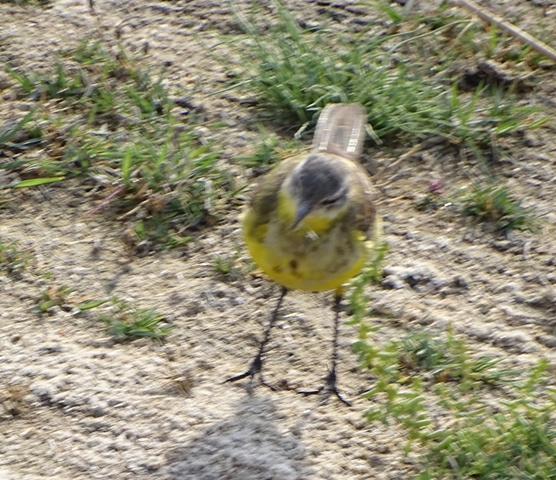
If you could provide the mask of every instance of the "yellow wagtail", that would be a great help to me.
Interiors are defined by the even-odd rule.
[[[366,112],[360,104],[329,104],[322,112],[318,122],[311,152],[285,159],[261,180],[243,217],[243,230],[246,243],[255,262],[268,276],[283,286],[282,293],[266,331],[258,353],[246,372],[225,381],[235,381],[261,372],[264,350],[283,299],[289,289],[313,291],[335,290],[335,318],[332,363],[325,386],[315,391],[301,392],[307,394],[317,393],[326,388],[328,394],[333,393],[344,403],[350,404],[338,394],[336,383],[337,341],[342,285],[360,272],[375,250],[380,232],[380,225],[373,202],[373,187],[368,174],[358,162],[365,138]]]

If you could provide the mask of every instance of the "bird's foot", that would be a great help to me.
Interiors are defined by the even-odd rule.
[[[248,370],[243,373],[236,375],[226,379],[223,383],[229,383],[241,380],[247,377],[250,377],[250,385],[252,384],[253,378],[257,375],[259,376],[260,384],[265,386],[273,391],[278,390],[273,386],[264,381],[263,377],[261,372],[263,364],[262,354],[260,352],[253,360]]]
[[[325,385],[315,390],[299,390],[296,392],[307,396],[312,395],[323,394],[323,398],[322,403],[325,403],[332,394],[333,394],[343,403],[347,406],[353,405],[341,395],[337,387],[336,382],[337,379],[335,369],[332,369],[327,376]]]

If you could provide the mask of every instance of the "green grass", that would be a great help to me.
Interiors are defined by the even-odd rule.
[[[29,128],[29,124],[32,120],[35,114],[35,110],[33,110],[27,114],[20,120],[14,124],[5,125],[3,129],[0,132],[0,148],[14,150],[24,150],[28,145],[26,142],[30,140],[35,140],[41,136],[40,130],[36,128]],[[25,141],[16,142],[14,141],[18,133],[24,131],[27,134],[23,135]]]
[[[291,139],[285,139],[275,134],[271,133],[261,125],[259,128],[260,137],[260,141],[251,154],[245,155],[238,158],[242,165],[249,168],[252,168],[261,173],[265,172],[282,159],[302,152],[306,147],[302,142],[295,138]]]
[[[418,478],[422,480],[431,480],[437,478],[455,479],[464,478],[491,479],[526,479],[543,480],[556,478],[556,422],[554,416],[556,405],[556,388],[548,383],[550,378],[547,361],[541,361],[522,385],[514,385],[509,394],[514,398],[498,401],[496,407],[477,396],[472,399],[454,398],[448,406],[456,419],[456,424],[444,429],[431,432],[428,441],[429,448],[424,460],[424,467]]]
[[[226,256],[222,255],[216,256],[213,262],[214,268],[219,275],[226,276],[233,276],[237,270],[236,263],[239,256],[239,252],[235,254]]]
[[[465,343],[448,332],[447,336],[435,336],[430,332],[422,331],[409,334],[399,340],[390,342],[382,348],[367,340],[369,331],[364,329],[360,331],[361,340],[354,344],[354,350],[359,356],[361,368],[369,370],[376,378],[373,387],[363,396],[373,399],[375,406],[365,413],[366,418],[372,421],[378,420],[387,422],[392,418],[399,422],[407,429],[410,440],[423,439],[423,427],[430,426],[433,420],[426,415],[426,404],[424,393],[434,385],[449,382],[456,382],[460,392],[467,393],[483,385],[490,385],[502,382],[509,372],[496,371],[497,360],[485,358],[472,358],[467,350]]]
[[[76,292],[73,288],[63,285],[61,286],[53,286],[43,291],[37,300],[37,304],[30,310],[39,313],[46,313],[54,306],[64,306],[76,312],[82,312],[90,310],[102,305],[108,302],[108,300],[89,300],[91,299],[76,301],[74,294]],[[45,278],[50,279],[52,275],[46,275]]]
[[[491,223],[499,232],[508,233],[515,230],[525,230],[536,231],[537,218],[533,209],[523,207],[520,200],[511,195],[508,188],[503,186],[490,185],[486,186],[475,186],[469,191],[462,194],[459,203],[463,215],[473,217],[482,222]]]
[[[13,152],[13,160],[0,166],[20,178],[4,188],[29,188],[74,177],[90,178],[106,186],[100,197],[90,209],[93,214],[111,215],[126,222],[130,246],[141,251],[177,246],[189,241],[192,233],[203,226],[216,222],[229,207],[229,201],[238,191],[231,175],[219,165],[219,147],[202,137],[197,127],[202,124],[192,111],[185,119],[171,100],[164,82],[163,71],[155,76],[148,71],[137,67],[136,62],[121,50],[116,53],[107,50],[101,42],[82,41],[77,47],[60,52],[54,66],[38,73],[8,67],[7,71],[17,84],[20,98],[36,101],[37,108],[0,134],[0,147],[4,146]],[[15,144],[14,139],[26,129],[34,132],[32,145]],[[37,147],[44,151],[39,157],[33,153]],[[54,100],[56,108],[48,107]]]
[[[24,96],[32,100],[44,100],[70,98],[70,97],[81,98],[86,94],[85,90],[86,86],[86,77],[82,75],[76,75],[69,78],[65,69],[61,63],[55,64],[55,72],[52,76],[38,75],[33,72],[28,73],[20,71],[7,67],[6,70],[9,76],[13,78],[20,86],[20,95]]]
[[[445,206],[451,206],[463,216],[473,217],[477,222],[490,226],[495,232],[508,235],[515,231],[530,231],[534,233],[538,232],[540,224],[538,216],[533,208],[524,207],[521,200],[511,193],[508,187],[490,183],[486,184],[480,183],[460,191],[454,195],[445,195],[441,183],[439,189],[435,189],[435,185],[432,181],[429,187],[429,193],[415,203],[415,209],[424,212],[433,212]]]
[[[18,275],[25,270],[32,266],[35,260],[35,255],[31,252],[20,247],[18,243],[14,242],[7,243],[0,241],[0,271],[4,271],[9,275]]]
[[[111,334],[120,339],[127,339],[131,340],[139,338],[150,338],[154,340],[161,340],[165,338],[174,327],[166,320],[164,316],[151,309],[145,309],[137,308],[127,302],[117,299],[113,299],[113,311],[100,317],[103,322],[107,325]]]
[[[37,305],[31,309],[38,313],[45,313],[54,306],[68,305],[70,295],[76,291],[68,286],[58,286],[49,288],[41,293],[40,297],[37,300]]]
[[[370,121],[378,137],[409,131],[414,135],[426,136],[437,124],[449,120],[444,111],[431,110],[430,104],[443,93],[427,86],[417,78],[409,78],[405,66],[401,65],[392,69],[387,59],[380,50],[383,40],[366,38],[361,35],[351,38],[325,29],[315,32],[303,32],[293,17],[284,8],[280,7],[276,27],[263,35],[247,20],[243,18],[243,26],[250,40],[243,52],[243,62],[246,67],[240,79],[242,86],[253,90],[258,96],[262,106],[282,117],[284,122],[292,121],[298,126],[312,122],[314,114],[328,103],[358,101],[367,107]],[[380,102],[388,98],[388,102]],[[402,96],[405,102],[400,102]]]
[[[369,313],[367,309],[367,305],[369,301],[365,288],[368,285],[372,283],[379,283],[382,278],[382,265],[389,247],[386,242],[382,242],[377,248],[374,253],[374,257],[369,260],[359,275],[352,279],[348,287],[348,297],[352,318],[351,324],[361,325],[361,328],[364,328],[362,323]]]
[[[442,50],[453,41],[451,37],[470,30],[468,20],[455,18],[449,13],[440,13],[436,20],[416,19],[414,28],[391,35],[378,35],[372,31],[341,33],[325,26],[315,31],[302,29],[290,13],[276,2],[278,14],[273,27],[261,34],[253,20],[236,13],[247,37],[238,53],[242,60],[242,71],[235,86],[256,93],[261,105],[284,125],[300,126],[314,123],[315,115],[329,102],[359,102],[366,107],[372,135],[376,142],[395,138],[410,143],[436,136],[444,137],[448,143],[470,149],[479,156],[493,147],[493,139],[542,124],[549,120],[539,116],[537,107],[521,105],[512,85],[506,86],[494,79],[481,82],[472,92],[460,91],[457,73],[451,72]],[[417,53],[409,64],[403,53]],[[456,49],[463,58],[466,53],[465,49]]]
[[[419,455],[419,479],[454,479],[467,478],[490,479],[556,479],[556,388],[550,376],[548,362],[542,361],[525,377],[502,367],[500,360],[477,355],[459,338],[449,331],[444,335],[420,330],[410,333],[400,340],[395,340],[382,347],[374,343],[369,337],[370,328],[366,327],[360,330],[362,339],[353,346],[359,357],[362,369],[374,376],[373,386],[363,395],[372,401],[372,406],[364,415],[370,422],[397,423],[407,431],[405,453],[414,452]]]
[[[174,327],[161,315],[152,309],[145,309],[136,307],[128,302],[122,300],[115,297],[111,299],[79,299],[75,294],[75,289],[65,286],[54,286],[43,291],[31,311],[43,314],[48,313],[52,307],[61,306],[68,311],[72,310],[75,314],[90,311],[108,303],[110,307],[107,313],[100,314],[98,318],[107,325],[110,333],[117,339],[132,339],[147,337],[157,341],[166,337]]]
[[[420,480],[493,479],[556,479],[556,388],[549,363],[543,360],[527,372],[517,372],[505,367],[501,359],[478,354],[450,329],[446,332],[436,332],[420,329],[411,330],[400,338],[381,344],[372,338],[379,330],[367,322],[369,301],[365,288],[370,282],[379,282],[381,277],[381,264],[385,251],[384,246],[361,275],[352,281],[349,297],[352,319],[349,323],[357,327],[360,339],[352,347],[358,356],[360,370],[372,377],[369,389],[363,396],[370,400],[370,408],[363,414],[368,421],[400,426],[405,433],[404,454],[412,453],[417,463],[412,478]]]
[[[233,252],[234,253],[217,255],[212,262],[212,267],[220,278],[225,281],[232,280],[236,280],[244,277],[255,268],[255,265],[251,259],[244,256],[243,248],[239,245],[236,245]]]

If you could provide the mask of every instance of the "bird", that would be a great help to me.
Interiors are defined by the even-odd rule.
[[[356,103],[327,104],[321,112],[310,151],[283,160],[260,180],[242,217],[243,237],[253,260],[262,271],[282,287],[281,294],[259,346],[259,350],[245,373],[228,378],[224,382],[232,382],[259,374],[263,383],[275,391],[274,387],[263,381],[261,372],[265,356],[265,349],[285,296],[289,290],[300,290],[312,292],[333,291],[335,312],[331,363],[325,385],[315,390],[298,392],[308,395],[325,391],[327,397],[334,393],[344,404],[351,405],[340,393],[337,386],[337,369],[340,308],[345,283],[360,272],[376,250],[381,238],[381,222],[375,207],[375,194],[370,176],[359,162],[366,133],[367,115],[363,106]]]

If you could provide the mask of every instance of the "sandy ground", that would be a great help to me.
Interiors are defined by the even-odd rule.
[[[222,384],[223,379],[246,370],[280,290],[258,274],[225,280],[212,267],[215,255],[230,255],[242,244],[236,208],[224,222],[207,230],[185,248],[141,257],[130,255],[121,238],[121,226],[89,214],[94,201],[75,180],[44,188],[14,193],[9,208],[0,211],[0,241],[16,241],[35,256],[34,268],[17,276],[0,276],[0,385],[5,395],[11,385],[29,389],[16,416],[5,413],[0,420],[0,478],[5,480],[110,478],[115,479],[407,479],[415,469],[415,459],[401,454],[402,432],[395,426],[370,425],[361,417],[370,402],[358,396],[372,384],[372,379],[355,369],[357,361],[349,346],[357,338],[354,326],[341,326],[340,387],[354,405],[348,408],[334,399],[322,405],[317,397],[302,397],[293,390],[318,386],[326,373],[332,326],[331,295],[294,292],[286,297],[265,368],[265,379],[291,388],[277,393],[260,386],[250,393],[246,383]],[[368,290],[374,311],[389,313],[369,319],[382,327],[375,339],[380,343],[420,328],[442,332],[451,324],[478,352],[500,358],[522,372],[542,357],[556,364],[556,212],[556,162],[555,123],[508,144],[496,172],[525,203],[544,215],[541,234],[517,233],[507,240],[465,221],[449,207],[433,212],[418,212],[413,203],[426,194],[430,179],[440,179],[452,192],[474,180],[477,172],[432,149],[394,166],[395,157],[370,147],[366,153],[376,164],[377,203],[384,220],[388,252],[383,283]],[[32,9],[0,3],[0,61],[39,69],[57,50],[89,36],[113,36],[116,24],[122,24],[122,42],[147,65],[168,65],[169,88],[195,88],[194,101],[203,106],[209,119],[229,122],[222,158],[233,166],[233,158],[246,150],[257,136],[248,120],[253,111],[240,103],[237,92],[208,96],[221,89],[226,73],[205,50],[222,36],[238,31],[227,2],[203,0],[158,3],[94,1],[98,16],[91,15],[86,1],[64,0]],[[54,285],[70,285],[81,298],[104,298],[113,294],[143,308],[155,308],[176,326],[163,345],[145,339],[123,344],[112,339],[94,311],[80,314],[58,307],[43,315],[30,311],[41,293]],[[306,2],[296,2],[294,13],[307,21],[321,22],[328,11],[342,12],[340,23],[348,24],[363,15],[354,2]],[[556,80],[553,68],[540,73],[526,102],[544,104],[551,114],[556,112]],[[555,9],[532,2],[515,2],[507,14],[526,13],[523,28],[538,18],[554,26]],[[4,119],[27,108],[6,95],[0,110]],[[188,396],[180,391],[170,377],[192,379]],[[140,54],[145,41],[149,42],[148,54]],[[488,2],[494,10],[504,2]]]

